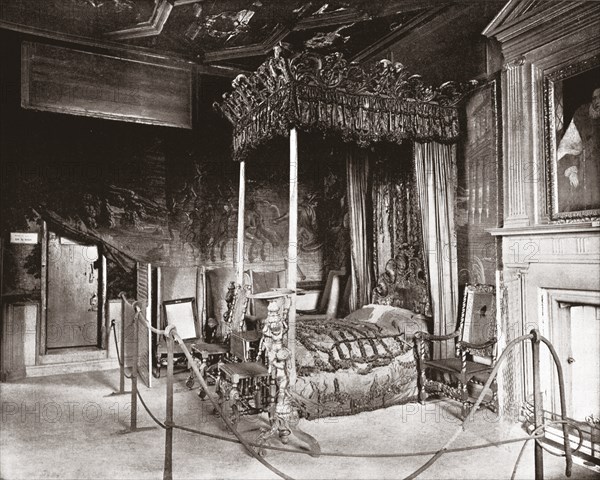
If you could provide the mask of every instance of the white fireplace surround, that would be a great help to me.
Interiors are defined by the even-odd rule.
[[[569,417],[581,420],[592,414],[596,419],[600,414],[600,291],[591,291],[556,289],[539,289],[541,316],[540,327],[541,334],[550,340],[554,345],[560,358],[565,376],[567,405]],[[544,399],[544,408],[558,413],[560,409],[556,370],[549,357],[545,355],[542,371],[542,383]]]

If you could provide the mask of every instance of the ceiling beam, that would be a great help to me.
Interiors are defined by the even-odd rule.
[[[204,53],[204,60],[206,63],[210,63],[239,58],[260,56],[269,54],[273,48],[289,34],[290,30],[284,26],[278,25],[275,31],[268,39],[261,43],[245,46],[235,47]]]
[[[160,34],[173,9],[173,3],[168,0],[159,0],[156,4],[151,16],[147,21],[141,22],[134,26],[129,28],[109,32],[104,34],[105,37],[117,40],[140,38],[151,36],[156,36]]]
[[[206,0],[173,0],[173,5],[174,7],[191,4],[198,3],[202,3]]]
[[[119,55],[124,58],[170,66],[187,66],[195,68],[198,73],[229,78],[234,78],[240,73],[240,69],[226,66],[199,64],[196,59],[186,57],[176,53],[166,52],[162,53],[150,48],[125,45],[125,44],[76,35],[61,33],[0,20],[0,28],[22,34],[31,36],[35,39],[44,39],[63,44],[76,49],[86,47],[100,53]]]
[[[351,62],[362,62],[368,60],[381,51],[398,41],[413,29],[431,20],[437,15],[441,13],[447,7],[443,6],[430,9],[418,15],[405,24],[379,39],[352,57]]]
[[[293,31],[300,31],[312,29],[322,28],[368,20],[370,18],[369,15],[360,12],[355,9],[351,9],[347,11],[325,13],[318,15],[310,15],[299,20],[293,28]]]

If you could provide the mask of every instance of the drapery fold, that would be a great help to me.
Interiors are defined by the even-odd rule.
[[[443,335],[455,331],[458,297],[458,276],[456,242],[456,233],[454,223],[454,210],[456,166],[456,147],[433,142],[424,144],[415,142],[414,147],[415,166],[420,203],[426,266],[429,276],[434,324],[434,334]],[[434,357],[441,358],[452,354],[453,345],[446,341],[434,349]]]
[[[368,151],[357,147],[348,146],[346,153],[347,186],[350,227],[351,249],[351,281],[352,288],[349,300],[350,311],[354,311],[369,303],[371,299],[371,292],[373,283],[372,260],[372,250],[370,228],[371,209],[367,203],[370,196],[369,192],[370,184]]]
[[[394,146],[386,148],[381,147],[377,150],[377,160],[371,164],[373,221],[373,261],[376,283],[371,302],[407,309],[431,317],[431,307],[429,285],[423,259],[423,241],[420,208],[414,169],[412,144],[400,149]]]

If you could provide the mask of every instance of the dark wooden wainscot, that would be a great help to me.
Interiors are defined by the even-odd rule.
[[[46,111],[184,128],[192,128],[192,76],[191,69],[153,64],[37,43],[23,42],[22,47],[22,81],[21,104],[23,108]]]

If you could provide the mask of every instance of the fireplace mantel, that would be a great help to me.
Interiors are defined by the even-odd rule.
[[[583,233],[587,233],[594,232],[600,235],[600,224],[597,222],[588,222],[590,223],[567,224],[538,225],[534,227],[523,227],[503,228],[487,229],[486,231],[492,235],[501,237],[508,236],[521,236],[544,235]]]

